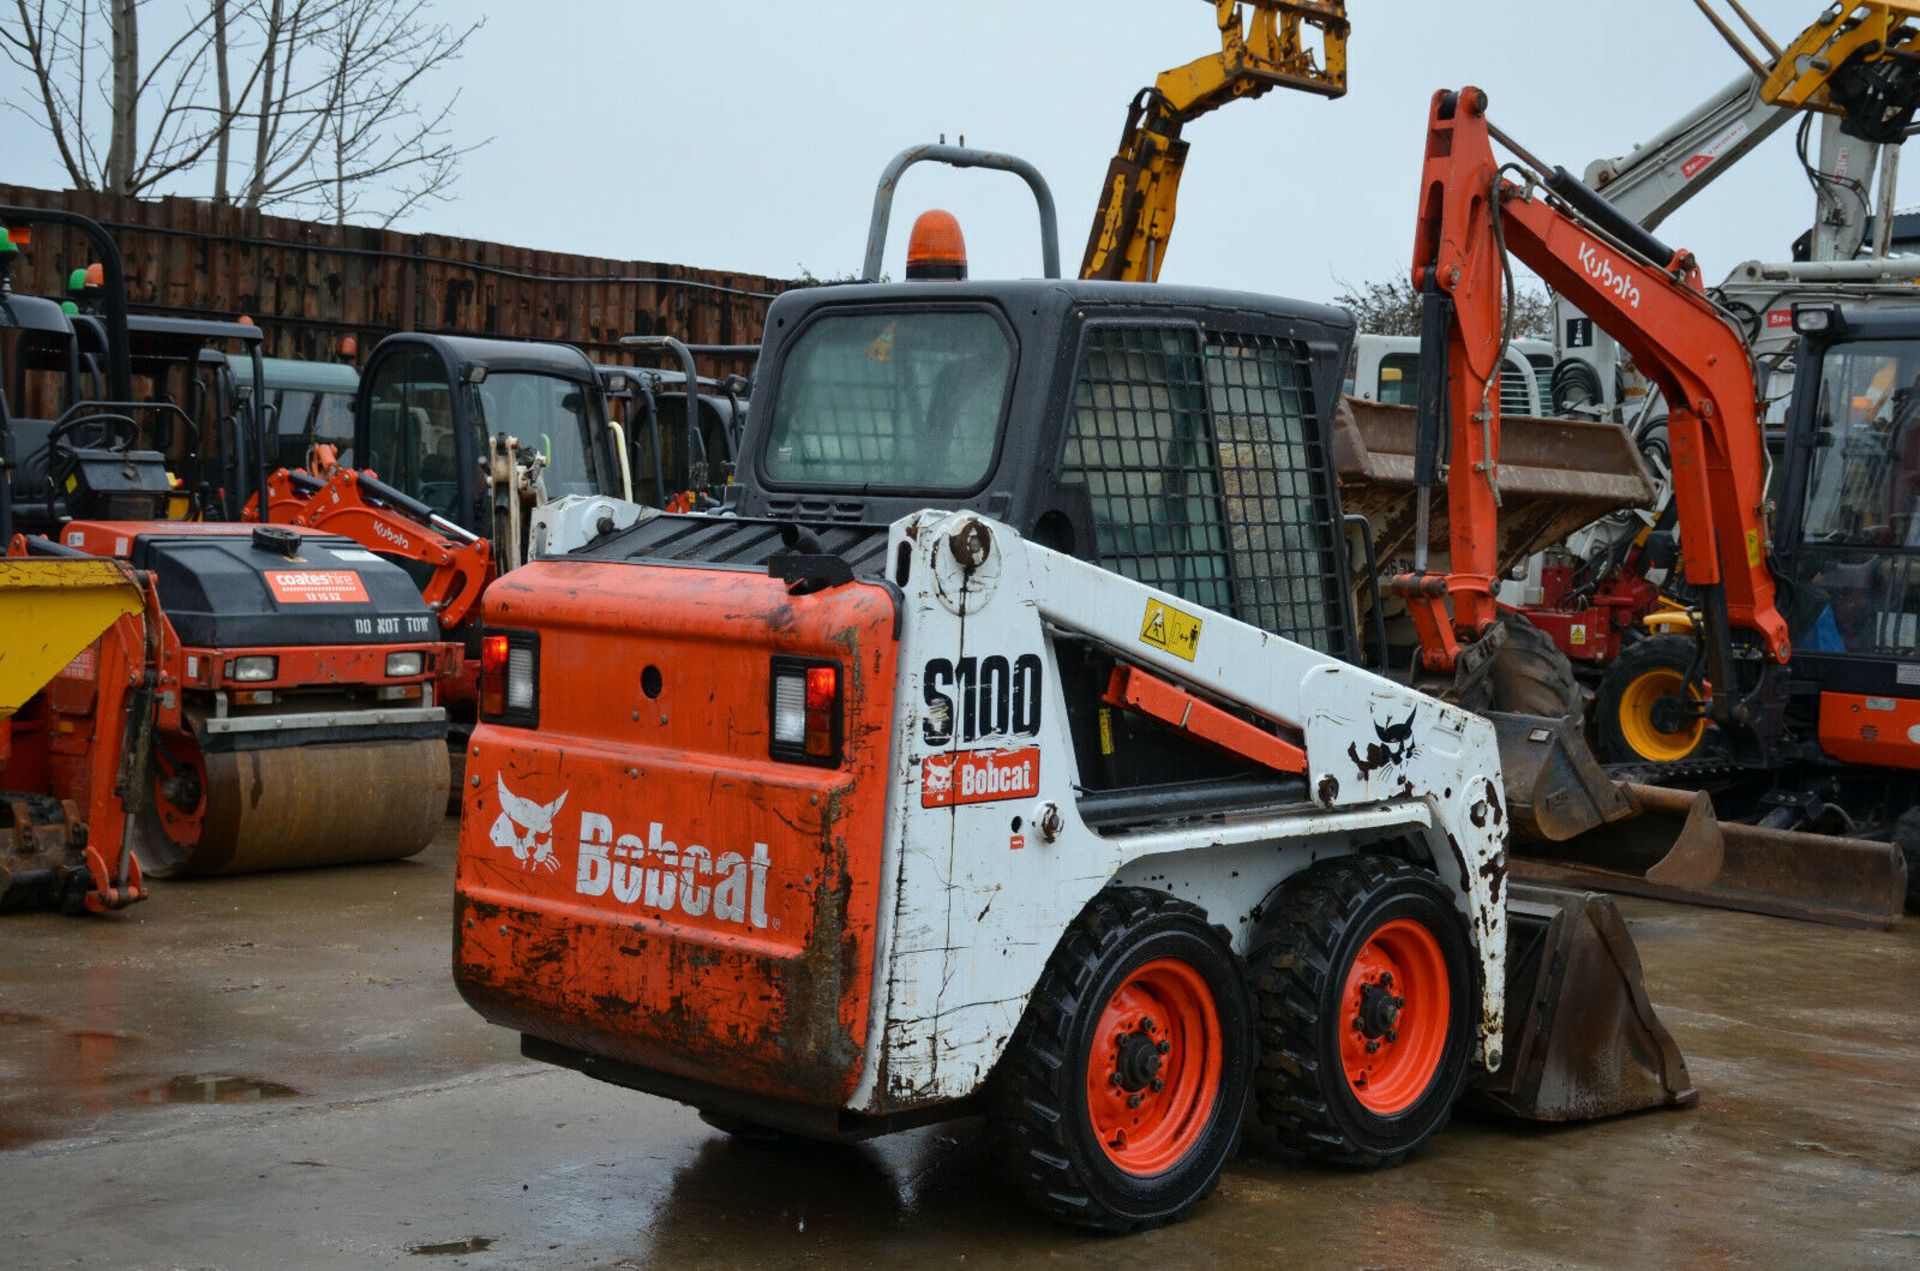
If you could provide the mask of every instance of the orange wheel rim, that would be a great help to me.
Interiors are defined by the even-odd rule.
[[[1451,984],[1445,957],[1433,932],[1413,919],[1396,919],[1383,924],[1367,940],[1347,973],[1338,1022],[1342,1066],[1350,1089],[1361,1106],[1378,1115],[1391,1115],[1409,1108],[1426,1093],[1441,1065],[1451,1025]]]
[[[1212,991],[1196,968],[1178,959],[1161,957],[1137,968],[1108,1000],[1095,1027],[1087,1069],[1087,1103],[1093,1129],[1109,1161],[1130,1175],[1151,1176],[1172,1169],[1195,1147],[1210,1126],[1221,1087],[1223,1044],[1219,1013]]]

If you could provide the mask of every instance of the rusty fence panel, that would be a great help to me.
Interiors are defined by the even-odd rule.
[[[135,310],[214,319],[248,315],[262,327],[271,356],[328,359],[343,337],[356,337],[363,355],[385,334],[407,330],[558,340],[579,345],[597,362],[651,364],[618,344],[625,334],[668,334],[694,345],[757,344],[771,296],[796,284],[788,280],[638,260],[614,260],[440,235],[302,221],[179,197],[148,201],[81,191],[58,192],[0,184],[0,203],[73,210],[103,223],[118,238],[126,263],[130,301]],[[70,269],[88,263],[80,237],[51,228],[39,232],[14,275],[17,290],[57,295]],[[750,357],[702,358],[702,374],[747,373]]]

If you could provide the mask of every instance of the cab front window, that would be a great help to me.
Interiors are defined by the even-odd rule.
[[[1014,346],[998,319],[980,309],[942,312],[830,313],[815,320],[802,332],[785,358],[777,402],[761,457],[762,473],[771,484],[962,493],[982,485],[991,470],[1013,371]]]

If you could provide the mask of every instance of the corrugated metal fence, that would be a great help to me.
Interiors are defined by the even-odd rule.
[[[645,261],[619,261],[459,238],[293,220],[178,197],[149,201],[84,192],[55,192],[0,184],[0,203],[75,211],[103,223],[115,236],[125,259],[130,302],[135,310],[214,319],[250,315],[263,328],[269,355],[327,359],[345,335],[357,338],[363,356],[385,334],[409,330],[561,340],[580,346],[597,362],[660,364],[618,346],[624,334],[666,334],[693,344],[757,344],[768,302],[790,281]],[[83,238],[65,231],[42,228],[13,277],[17,290],[58,294],[70,269],[89,260]],[[750,359],[701,359],[703,374],[750,370]]]

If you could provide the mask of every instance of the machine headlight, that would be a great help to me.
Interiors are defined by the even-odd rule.
[[[385,672],[387,676],[398,678],[420,675],[424,666],[424,656],[421,651],[391,653],[386,657]]]
[[[277,657],[266,655],[250,655],[234,659],[229,665],[228,678],[237,682],[268,682],[277,677]]]

